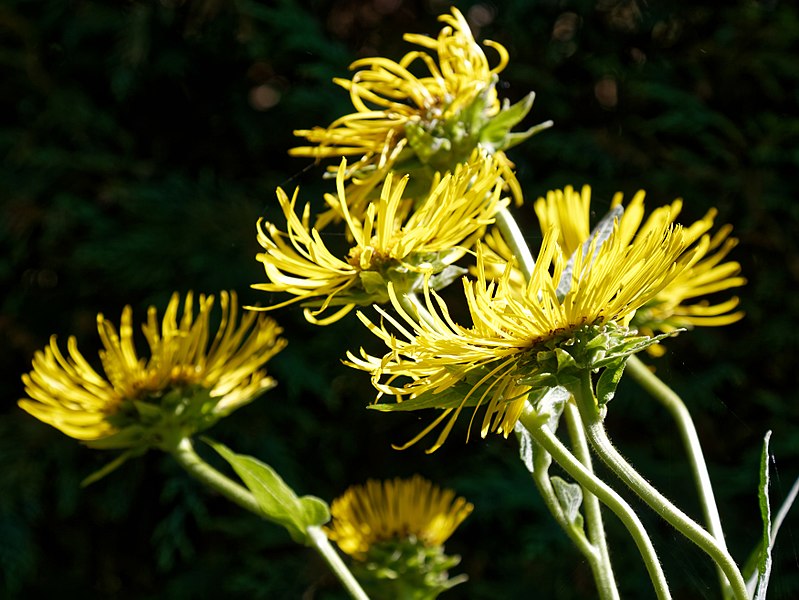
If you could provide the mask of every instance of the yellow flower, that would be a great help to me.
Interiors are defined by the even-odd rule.
[[[501,184],[498,180],[499,165],[492,158],[475,153],[471,160],[441,177],[436,177],[425,201],[417,208],[402,196],[409,177],[395,179],[390,173],[384,182],[379,200],[370,203],[362,219],[351,213],[344,185],[346,163],[343,159],[337,175],[337,196],[328,195],[326,201],[346,222],[348,236],[355,243],[343,257],[330,250],[320,233],[309,224],[310,207],[306,204],[300,216],[296,212],[297,191],[291,199],[280,189],[276,192],[287,223],[287,232],[282,232],[273,223],[258,224],[258,240],[265,251],[256,257],[263,264],[269,283],[255,284],[254,288],[270,292],[285,292],[292,295],[290,299],[262,310],[275,309],[297,301],[316,310],[306,309],[305,316],[311,323],[328,324],[341,318],[355,306],[388,301],[386,286],[389,281],[402,290],[421,289],[425,275],[443,277],[442,286],[461,273],[451,265],[466,253],[507,200],[501,198]],[[324,314],[332,307],[341,307],[330,314]]]
[[[731,226],[724,226],[711,236],[707,233],[712,227],[717,211],[712,208],[703,218],[684,230],[686,244],[695,244],[698,250],[694,264],[683,272],[653,298],[639,309],[632,321],[633,326],[650,336],[655,331],[670,332],[680,328],[691,328],[695,326],[718,326],[734,323],[743,317],[742,311],[734,311],[739,302],[737,296],[713,305],[704,299],[697,302],[696,299],[745,284],[746,280],[738,275],[741,266],[736,262],[722,262],[737,243],[736,239],[729,237]],[[560,229],[559,243],[567,257],[589,238],[591,189],[585,185],[579,193],[569,186],[561,190],[550,192],[534,204],[543,232],[554,225]],[[625,209],[620,226],[631,231],[642,220],[644,192],[639,191]],[[656,213],[667,211],[673,220],[679,215],[683,202],[678,199],[667,206],[655,210],[651,219],[657,219]],[[621,206],[622,194],[616,193],[610,207]],[[654,354],[662,354],[665,350],[660,346],[653,346],[648,350]]]
[[[279,336],[282,331],[273,320],[246,313],[238,324],[236,293],[220,293],[222,311],[220,326],[214,334],[209,323],[214,296],[199,295],[199,313],[195,319],[193,313],[193,296],[191,292],[184,298],[182,316],[178,317],[180,297],[173,294],[160,325],[155,307],[150,307],[146,323],[142,327],[150,352],[149,358],[139,356],[135,347],[132,308],[128,306],[123,310],[119,330],[100,313],[96,319],[103,349],[98,352],[105,376],[98,373],[78,350],[76,339],[70,336],[67,344],[68,354],[62,354],[53,335],[47,348],[34,354],[32,371],[22,376],[28,398],[19,401],[19,406],[38,419],[93,447],[114,448],[158,446],[169,435],[189,435],[207,427],[274,385],[274,380],[266,375],[263,365],[286,344]]]
[[[476,43],[462,14],[454,6],[451,13],[438,17],[445,24],[437,38],[407,33],[403,39],[422,48],[408,53],[398,63],[382,57],[365,58],[354,62],[349,68],[357,70],[351,80],[337,78],[333,81],[349,91],[355,112],[340,118],[326,128],[320,127],[294,132],[315,145],[298,147],[290,151],[291,155],[319,158],[343,156],[359,156],[346,173],[354,185],[349,194],[350,212],[359,217],[365,208],[368,194],[382,182],[389,171],[396,169],[405,174],[425,165],[436,171],[450,171],[457,164],[466,160],[477,147],[496,155],[504,177],[519,202],[523,195],[512,171],[512,164],[502,152],[552,123],[548,122],[522,133],[510,133],[510,129],[524,117],[532,105],[533,94],[513,107],[500,105],[495,88],[498,73],[508,64],[508,53],[502,45],[488,40],[483,43],[499,53],[498,63],[492,67],[480,46]],[[418,77],[412,73],[416,64],[427,73]],[[317,226],[322,227],[328,219],[324,217]],[[438,61],[428,51],[436,52]]]
[[[497,281],[487,279],[482,249],[478,244],[476,281],[463,280],[471,326],[459,326],[450,315],[444,300],[432,291],[426,291],[426,314],[417,319],[407,313],[392,290],[392,302],[399,315],[399,320],[378,308],[383,320],[377,325],[361,314],[361,319],[390,349],[384,357],[374,357],[361,350],[360,356],[348,354],[351,366],[371,372],[373,383],[381,395],[394,396],[398,404],[376,404],[385,410],[436,407],[444,412],[405,448],[448,419],[430,453],[442,445],[463,407],[487,406],[480,430],[484,437],[489,431],[510,434],[534,386],[553,384],[540,378],[559,372],[566,352],[577,368],[596,370],[615,356],[625,357],[649,341],[631,343],[634,332],[626,329],[634,313],[674,281],[707,248],[708,240],[700,241],[697,249],[686,253],[686,231],[674,224],[669,209],[658,211],[640,228],[634,209],[613,222],[609,231],[578,247],[572,258],[567,260],[558,243],[562,233],[556,223],[548,227],[529,283],[521,290],[511,282],[512,270],[508,267]]]
[[[331,503],[332,523],[327,529],[328,537],[337,543],[341,550],[359,560],[364,560],[374,546],[383,542],[397,541],[413,537],[427,547],[442,546],[460,524],[473,511],[473,505],[461,497],[456,498],[453,491],[441,489],[416,474],[409,480],[396,479],[383,481],[370,480],[363,486],[352,486]]]

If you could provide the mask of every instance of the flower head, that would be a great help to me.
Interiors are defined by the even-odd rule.
[[[384,182],[379,200],[370,203],[362,219],[350,212],[344,182],[346,162],[342,160],[337,179],[338,195],[326,197],[327,204],[342,216],[353,244],[346,253],[338,254],[331,250],[320,234],[309,222],[310,209],[307,203],[299,217],[296,210],[297,191],[291,199],[278,188],[278,198],[287,222],[286,233],[270,222],[258,225],[258,240],[265,251],[256,257],[264,266],[269,283],[255,284],[254,288],[271,292],[285,292],[294,296],[286,301],[267,308],[273,309],[296,301],[317,308],[305,310],[307,320],[320,324],[336,321],[357,305],[388,302],[387,285],[390,281],[399,289],[409,291],[421,288],[425,277],[431,277],[434,285],[445,286],[463,271],[453,266],[471,247],[487,225],[493,222],[496,211],[508,203],[502,197],[498,163],[491,158],[476,153],[471,160],[441,177],[436,177],[426,199],[417,207],[402,197],[409,177],[396,178],[389,174]],[[332,307],[338,307],[332,314],[324,314]]]
[[[348,354],[351,366],[371,372],[373,383],[381,395],[393,396],[398,403],[374,405],[383,410],[411,410],[434,407],[444,409],[438,419],[409,443],[413,443],[448,418],[447,423],[430,451],[442,445],[463,407],[487,407],[480,431],[484,437],[490,430],[509,435],[530,395],[558,384],[571,373],[621,367],[624,359],[653,341],[628,328],[636,310],[648,303],[693,264],[707,242],[700,243],[698,250],[687,251],[686,231],[674,223],[669,209],[655,212],[642,227],[634,210],[621,216],[621,207],[615,216],[567,258],[558,242],[562,236],[556,223],[547,229],[531,278],[522,290],[512,283],[510,266],[497,281],[487,279],[483,254],[478,245],[476,281],[462,280],[472,325],[463,327],[452,319],[443,300],[434,292],[426,291],[425,316],[418,320],[405,311],[395,295],[391,295],[399,320],[378,308],[384,320],[378,325],[361,315],[361,319],[390,349],[384,357],[374,357],[361,350],[360,356]],[[613,395],[610,390],[597,401],[604,403]]]
[[[740,263],[723,260],[737,243],[736,239],[729,237],[732,227],[726,224],[713,235],[709,234],[717,211],[711,208],[702,219],[685,228],[684,235],[687,244],[693,244],[697,252],[692,266],[684,270],[654,297],[639,308],[632,320],[632,325],[648,335],[658,331],[671,332],[681,328],[689,329],[695,326],[717,326],[733,323],[743,318],[743,313],[735,310],[739,302],[736,296],[718,303],[710,303],[704,296],[743,285],[747,281],[739,275]],[[585,185],[579,193],[569,186],[561,190],[549,192],[545,198],[539,198],[534,206],[543,232],[554,225],[560,232],[558,243],[568,257],[589,239],[591,189]],[[643,201],[645,192],[639,191],[626,207],[619,227],[632,231],[640,224],[644,214]],[[673,221],[681,212],[682,201],[678,199],[667,206],[656,209],[650,219],[657,219],[658,213],[668,213]],[[622,193],[616,193],[611,204],[612,209],[622,204]],[[664,351],[660,345],[649,347],[650,353],[660,354]]]
[[[495,154],[515,197],[521,201],[521,191],[511,169],[512,165],[502,151],[520,142],[552,123],[548,122],[522,133],[510,133],[510,129],[523,119],[532,106],[533,94],[513,106],[501,104],[496,93],[497,74],[508,64],[508,53],[502,45],[488,40],[483,43],[498,53],[498,63],[492,66],[481,48],[475,41],[463,16],[455,7],[452,12],[438,17],[445,25],[436,38],[406,33],[405,40],[421,47],[406,54],[398,63],[382,57],[366,58],[354,62],[350,68],[356,71],[352,79],[333,79],[337,83],[349,91],[355,112],[340,118],[326,128],[319,127],[294,132],[315,145],[293,148],[290,154],[320,158],[338,156],[359,156],[346,173],[356,188],[350,193],[351,212],[358,215],[364,210],[369,192],[377,187],[391,169],[407,174],[426,167],[430,173],[449,171],[469,157],[476,147]],[[413,73],[417,66],[425,74],[418,76]]]
[[[329,538],[355,560],[354,571],[373,598],[434,598],[443,591],[465,580],[465,575],[449,579],[447,570],[459,563],[459,557],[445,556],[442,545],[473,510],[473,505],[450,490],[441,489],[416,474],[410,480],[397,479],[382,481],[370,480],[364,485],[352,486],[331,503],[332,522],[326,529]]]
[[[344,552],[359,559],[365,558],[371,548],[376,544],[412,536],[426,546],[441,546],[472,511],[474,506],[463,498],[456,498],[453,491],[441,489],[416,474],[409,480],[398,479],[382,481],[370,480],[364,485],[351,486],[331,504],[332,523],[328,530],[328,536],[335,541]]]
[[[281,330],[273,320],[247,312],[238,324],[236,293],[221,292],[220,297],[222,311],[220,324],[215,334],[209,322],[215,297],[200,295],[198,316],[193,315],[193,293],[187,293],[179,318],[180,297],[174,293],[159,324],[155,307],[150,307],[147,320],[142,329],[150,350],[149,358],[139,356],[135,347],[132,310],[129,305],[123,310],[119,330],[101,314],[97,316],[98,330],[103,347],[99,354],[105,376],[99,374],[78,350],[76,339],[70,336],[67,344],[68,354],[62,354],[53,335],[48,347],[34,355],[32,371],[22,377],[28,397],[19,401],[20,407],[40,420],[93,447],[104,448],[125,448],[159,446],[175,436],[182,437],[204,429],[273,386],[275,381],[266,375],[263,365],[286,344],[279,336]]]

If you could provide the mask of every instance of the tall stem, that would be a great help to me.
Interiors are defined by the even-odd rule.
[[[738,600],[746,600],[748,596],[743,578],[738,567],[727,551],[716,542],[715,538],[675,506],[637,472],[615,448],[608,437],[596,406],[596,402],[591,384],[590,373],[586,372],[580,380],[580,385],[572,391],[584,423],[587,436],[594,450],[624,483],[637,494],[657,513],[710,556],[722,570],[730,582],[734,597]]]
[[[545,504],[553,518],[575,545],[588,562],[602,600],[617,600],[618,596],[614,582],[609,582],[605,574],[601,555],[597,548],[589,541],[582,527],[576,524],[565,512],[552,483],[549,473],[549,468],[552,462],[552,457],[543,447],[533,440],[531,435],[532,465],[524,458],[526,465],[532,474],[533,480]],[[520,442],[524,448],[523,437]],[[605,582],[614,584],[608,586]],[[520,431],[520,437],[524,435]],[[610,575],[612,580],[612,571]]]
[[[546,505],[553,517],[589,563],[600,600],[619,600],[619,595],[610,563],[603,554],[598,546],[590,542],[582,528],[575,525],[566,515],[554,489],[548,471],[549,466],[552,460],[551,456],[541,445],[536,442],[533,458],[534,462],[533,479]],[[588,492],[584,491],[584,500],[589,496],[597,498]],[[588,520],[588,512],[586,508],[586,520]]]
[[[726,551],[726,544],[720,517],[702,447],[692,418],[685,404],[677,394],[651,371],[647,367],[637,356],[633,355],[628,360],[626,370],[646,391],[669,411],[678,428],[682,443],[686,451],[699,497],[706,525],[720,547]],[[730,588],[730,583],[718,564],[717,566],[718,576],[723,590]]]
[[[620,519],[631,535],[641,555],[648,572],[658,599],[667,600],[671,598],[667,582],[653,545],[644,527],[629,504],[611,488],[583,466],[547,427],[542,426],[537,422],[535,411],[528,405],[524,410],[519,420],[531,435],[553,458],[566,472],[586,490],[593,494]]]
[[[248,489],[232,480],[205,462],[196,452],[190,439],[183,437],[170,451],[173,457],[187,472],[202,483],[216,491],[235,504],[260,517],[265,517],[256,498]],[[349,593],[351,597],[357,600],[368,600],[368,597],[352,574],[335,551],[324,533],[319,527],[309,527],[306,531],[313,546],[322,557]]]
[[[338,553],[334,549],[327,536],[322,529],[316,526],[312,526],[307,529],[308,536],[316,549],[345,588],[349,592],[350,596],[356,600],[369,600],[368,596],[363,590],[360,585],[347,567]]]
[[[611,563],[599,500],[591,491],[584,490],[585,517],[588,528],[590,540],[598,551],[609,581],[615,591],[616,586]],[[564,409],[564,413],[573,449],[577,458],[589,472],[594,472],[588,442],[587,442],[578,410],[571,402],[567,402]]]
[[[525,241],[522,233],[515,220],[507,208],[502,208],[495,214],[495,222],[501,233],[503,238],[518,261],[518,265],[523,273],[526,280],[529,280],[535,265],[534,259]]]
[[[589,531],[590,541],[593,546],[591,557],[584,553],[591,565],[601,598],[616,598],[618,594],[609,554],[599,501],[592,493],[584,489],[585,516]],[[503,238],[516,259],[525,279],[529,281],[536,263],[516,221],[508,209],[503,207],[495,216],[495,221]],[[589,472],[593,473],[590,453],[581,427],[574,428],[570,427],[572,441],[580,461]],[[546,502],[547,484],[552,488],[547,475],[546,481],[535,481]],[[570,418],[567,411],[567,421],[574,419],[575,415]],[[553,516],[560,522],[557,515],[553,512]],[[579,549],[580,544],[575,541]],[[575,417],[579,420],[579,414]]]

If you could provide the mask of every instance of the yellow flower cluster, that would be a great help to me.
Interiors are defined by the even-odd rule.
[[[463,15],[453,7],[450,13],[438,17],[445,24],[437,38],[407,33],[403,39],[421,48],[407,53],[398,63],[382,57],[365,58],[354,62],[350,68],[356,71],[351,80],[336,78],[334,82],[348,90],[355,112],[341,117],[328,126],[294,131],[314,145],[297,147],[290,150],[291,155],[319,158],[346,156],[358,156],[345,173],[353,184],[349,194],[350,212],[358,217],[365,210],[370,192],[380,185],[391,170],[406,174],[427,165],[434,171],[451,170],[455,163],[465,160],[477,147],[494,155],[517,202],[521,202],[521,190],[512,170],[513,165],[502,151],[552,124],[546,122],[523,133],[513,134],[508,132],[530,109],[535,95],[531,95],[512,112],[501,105],[495,90],[498,75],[508,64],[508,52],[501,44],[487,40],[482,43],[498,52],[498,63],[492,67],[484,52],[476,42]],[[316,224],[320,228],[337,215],[325,212]],[[414,74],[417,66],[426,73],[420,77]],[[510,116],[495,120],[502,110]]]
[[[659,334],[700,325],[725,325],[742,318],[736,297],[712,304],[704,296],[744,285],[738,263],[724,260],[736,243],[727,226],[710,235],[716,211],[685,228],[675,223],[683,205],[679,199],[645,217],[642,191],[623,207],[621,193],[612,198],[610,213],[591,229],[590,188],[554,190],[534,203],[543,238],[537,259],[528,256],[518,265],[519,241],[508,228],[506,188],[520,201],[522,193],[505,150],[547,126],[548,122],[518,134],[510,131],[530,111],[533,95],[514,106],[499,102],[496,92],[497,75],[508,65],[508,52],[499,43],[483,42],[499,56],[493,67],[473,37],[462,14],[453,7],[437,38],[406,34],[405,39],[418,47],[396,62],[378,56],[355,61],[352,80],[334,80],[350,93],[354,111],[328,126],[296,131],[312,145],[292,149],[292,154],[317,158],[343,157],[335,172],[336,192],[323,197],[326,209],[312,222],[310,205],[298,206],[298,193],[276,192],[285,226],[259,220],[257,238],[267,281],[252,287],[289,296],[261,311],[301,303],[307,321],[323,325],[337,321],[357,307],[389,303],[393,310],[377,307],[380,322],[358,316],[388,348],[383,356],[348,353],[351,366],[369,372],[379,395],[418,406],[439,408],[442,414],[411,443],[445,422],[432,450],[442,445],[462,409],[486,407],[479,431],[510,434],[530,394],[545,351],[568,346],[588,328],[601,337],[610,326],[620,340],[644,335],[653,344]],[[104,377],[92,368],[71,337],[64,356],[54,341],[34,358],[32,371],[23,378],[29,398],[19,401],[22,408],[73,437],[103,447],[142,445],[140,431],[168,423],[188,434],[206,427],[274,384],[261,368],[284,344],[276,323],[250,312],[236,325],[236,294],[221,293],[222,323],[211,341],[209,318],[213,297],[200,296],[197,320],[192,315],[193,296],[186,295],[182,317],[178,320],[179,298],[174,294],[160,326],[153,307],[143,328],[151,356],[140,359],[134,346],[131,307],[124,309],[119,331],[100,314],[98,321]],[[468,272],[456,263],[474,255],[476,263],[462,283],[470,324],[458,324],[438,291]],[[326,227],[334,221],[344,226],[340,236]],[[464,393],[453,403],[455,388]],[[380,493],[395,495],[393,486]]]
[[[286,345],[280,336],[281,330],[273,320],[247,313],[239,321],[236,293],[221,292],[221,323],[214,334],[209,323],[215,297],[200,295],[198,315],[193,314],[193,293],[188,293],[184,299],[182,315],[178,315],[180,304],[179,294],[173,295],[159,324],[155,307],[151,307],[142,329],[150,350],[150,357],[140,357],[135,346],[132,310],[129,305],[123,310],[119,329],[101,314],[97,316],[98,331],[103,347],[99,354],[105,376],[98,373],[78,349],[76,339],[70,336],[67,344],[68,354],[62,354],[54,335],[48,347],[34,355],[32,371],[22,377],[28,397],[19,401],[19,406],[35,417],[68,435],[96,447],[127,447],[146,442],[147,428],[163,421],[161,401],[171,392],[188,395],[189,405],[193,394],[202,398],[204,415],[187,412],[184,419],[172,423],[181,433],[190,434],[237,409],[274,385],[274,381],[263,369],[264,364]]]
[[[740,300],[735,296],[715,305],[703,298],[711,294],[744,285],[747,281],[739,275],[740,263],[723,260],[737,244],[737,239],[729,237],[733,227],[726,225],[711,236],[708,232],[712,229],[717,210],[711,209],[704,217],[685,229],[686,243],[695,245],[696,258],[692,266],[684,271],[652,299],[638,310],[632,320],[633,326],[650,335],[655,331],[670,332],[680,328],[691,328],[695,326],[719,326],[733,323],[743,318],[743,313],[735,310]],[[561,232],[559,243],[566,254],[571,255],[588,238],[591,190],[585,185],[579,193],[570,187],[549,193],[534,204],[543,232],[555,225]],[[621,228],[632,218],[640,219],[643,212],[644,191],[639,191],[626,206]],[[672,221],[681,213],[683,202],[679,199],[653,213],[669,211]],[[611,207],[621,206],[622,194],[618,193],[612,198]],[[659,350],[661,346],[652,346]]]
[[[414,207],[413,202],[403,198],[409,176],[395,178],[391,173],[386,177],[379,200],[370,203],[362,218],[351,213],[344,181],[347,162],[343,159],[337,175],[337,196],[327,196],[328,205],[340,215],[346,224],[348,237],[354,242],[344,256],[331,251],[320,233],[309,224],[310,209],[308,204],[297,214],[297,191],[291,199],[279,188],[278,197],[287,224],[285,233],[272,223],[258,224],[258,241],[265,251],[256,258],[263,264],[269,283],[253,285],[257,289],[270,292],[286,292],[294,297],[266,308],[270,310],[295,302],[316,306],[315,310],[305,309],[306,319],[317,324],[327,324],[339,319],[355,306],[388,301],[387,284],[392,282],[404,292],[421,291],[424,277],[440,273],[463,256],[494,220],[495,212],[508,204],[501,196],[502,181],[499,166],[494,158],[475,152],[468,163],[455,166],[454,172],[435,177],[429,192],[420,206]],[[331,314],[321,317],[330,307],[340,307]]]
[[[636,312],[695,264],[707,241],[690,251],[691,234],[673,222],[673,213],[667,206],[654,212],[642,226],[642,211],[631,210],[615,221],[606,239],[595,238],[579,245],[569,258],[558,243],[563,236],[557,222],[547,228],[532,274],[523,289],[512,283],[510,265],[497,280],[488,279],[480,247],[477,254],[477,280],[464,279],[464,292],[472,325],[460,326],[451,317],[445,302],[434,291],[427,292],[425,317],[418,319],[404,310],[395,293],[391,296],[399,320],[378,307],[382,322],[378,325],[359,313],[361,320],[390,348],[385,356],[372,356],[362,350],[359,356],[347,354],[353,367],[371,372],[374,385],[382,395],[395,396],[397,403],[426,394],[436,395],[480,372],[480,377],[457,406],[444,408],[441,416],[409,443],[413,444],[445,420],[449,419],[430,451],[437,449],[443,443],[464,406],[486,407],[480,434],[496,431],[507,436],[514,428],[531,388],[523,382],[536,372],[536,355],[549,340],[569,340],[577,329],[613,322],[625,328]]]
[[[327,128],[315,127],[309,130],[299,130],[294,133],[318,145],[293,148],[290,153],[299,156],[325,157],[355,155],[360,157],[358,168],[394,157],[407,143],[404,133],[405,123],[436,119],[443,120],[470,105],[476,96],[493,83],[494,76],[508,65],[508,53],[502,45],[488,40],[483,43],[499,53],[499,64],[490,68],[487,58],[473,37],[465,18],[456,8],[451,15],[441,15],[440,20],[446,24],[436,40],[423,35],[405,34],[404,40],[437,53],[438,61],[425,51],[415,50],[406,54],[398,63],[382,57],[363,58],[351,64],[349,69],[358,70],[351,80],[337,78],[333,81],[349,91],[355,112],[336,121]],[[428,71],[428,76],[416,77],[409,69],[419,60]],[[499,111],[501,105],[492,89],[488,104],[491,115]],[[375,111],[368,104],[380,107]]]
[[[372,547],[381,542],[396,541],[413,537],[427,547],[442,546],[473,509],[473,505],[461,497],[456,497],[453,491],[439,488],[418,475],[406,480],[397,478],[384,481],[370,480],[364,485],[352,486],[331,503],[332,522],[327,529],[328,537],[337,543],[341,550],[359,560],[364,560]]]

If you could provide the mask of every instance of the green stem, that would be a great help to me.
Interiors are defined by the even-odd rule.
[[[604,575],[603,582],[618,596],[615,580],[611,563],[599,500],[595,495],[584,489],[584,496],[585,516],[591,542],[598,550]],[[589,446],[586,438],[578,409],[569,401],[564,408],[564,413],[573,449],[577,458],[589,472],[594,473]]]
[[[182,438],[171,451],[172,456],[188,473],[203,484],[219,493],[227,499],[248,511],[262,517],[263,513],[254,495],[245,487],[232,480],[205,462],[196,452],[190,438]]]
[[[730,582],[734,597],[738,600],[747,600],[747,594],[745,584],[739,569],[727,551],[716,542],[715,538],[675,506],[637,472],[615,448],[608,437],[597,409],[589,372],[585,372],[578,386],[572,392],[584,423],[587,436],[594,450],[628,487],[636,493],[657,513],[711,557],[722,570]]]
[[[495,215],[495,222],[501,233],[503,238],[518,261],[518,265],[523,273],[526,280],[529,280],[535,265],[534,259],[519,227],[517,223],[510,212],[507,208],[501,208]]]
[[[434,319],[425,305],[419,298],[417,294],[411,292],[409,293],[398,295],[398,298],[403,308],[410,316],[415,318],[419,322],[423,321],[429,324],[434,324]]]
[[[633,355],[628,359],[626,370],[646,391],[669,411],[678,428],[683,445],[686,450],[697,489],[706,525],[720,547],[726,551],[726,544],[717,504],[715,499],[712,485],[699,438],[689,411],[680,397],[651,371],[647,367],[637,356]],[[722,590],[730,590],[729,580],[717,564],[718,574]]]
[[[603,600],[618,600],[619,596],[612,573],[605,566],[602,555],[597,547],[590,542],[581,527],[577,527],[566,515],[551,482],[548,471],[552,459],[550,454],[535,441],[535,449],[533,456],[534,468],[532,473],[534,481],[546,505],[554,519],[572,541],[589,563],[599,593],[599,597]],[[584,496],[589,492],[584,492]]]
[[[263,518],[264,514],[256,498],[248,489],[232,480],[205,462],[196,452],[190,439],[184,438],[171,448],[170,452],[177,462],[192,476],[210,488],[216,491],[235,504],[256,515]],[[308,527],[307,532],[309,539],[348,592],[353,599],[360,600],[368,600],[368,597],[331,545],[324,533],[319,527]]]
[[[620,519],[629,532],[639,550],[659,600],[667,600],[671,597],[666,579],[654,548],[646,531],[634,511],[624,499],[581,464],[549,429],[538,422],[535,410],[529,404],[524,410],[519,421],[531,435],[577,483],[594,495]]]
[[[360,600],[369,600],[369,598],[333,547],[324,531],[320,528],[316,526],[312,526],[307,529],[308,536],[316,549],[350,594],[353,599]]]
[[[591,565],[593,572],[598,564],[599,556],[598,552],[591,544],[583,532],[573,526],[565,514],[547,472],[540,462],[541,455],[545,455],[551,462],[551,456],[539,445],[535,458],[535,469],[533,473],[533,479],[547,507],[555,520]]]
[[[590,555],[583,552],[591,565],[601,598],[619,598],[609,555],[599,502],[595,495],[584,489],[585,516],[592,546]],[[507,208],[502,208],[495,216],[496,225],[514,256],[526,280],[530,279],[535,263],[533,256],[515,219]],[[593,473],[590,455],[582,428],[578,426],[572,434],[572,440],[580,460],[589,472]],[[547,496],[546,484],[552,488],[547,475],[546,481],[535,481],[546,502]],[[549,501],[548,505],[556,521],[560,522]],[[568,534],[572,527],[566,527],[561,523]],[[578,546],[582,550],[580,544],[575,541]],[[570,425],[570,432],[574,429]]]

